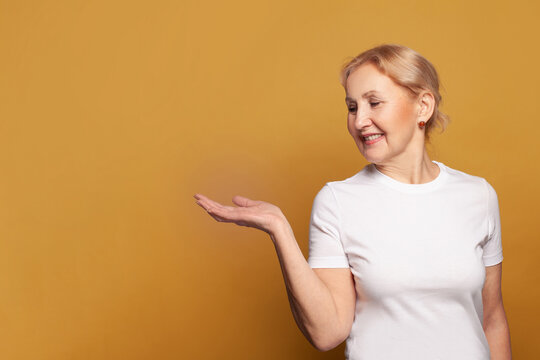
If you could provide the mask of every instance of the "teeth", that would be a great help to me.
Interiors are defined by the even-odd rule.
[[[381,137],[379,136],[382,136],[382,134],[381,134],[376,134],[378,135],[373,135],[366,137],[363,138],[368,141]]]

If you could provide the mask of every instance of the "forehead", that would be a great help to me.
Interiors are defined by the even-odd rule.
[[[372,91],[379,94],[386,95],[401,95],[402,91],[398,85],[390,78],[378,70],[376,66],[370,63],[367,63],[360,66],[351,73],[348,78],[346,84],[346,89],[347,97],[358,99],[365,95],[368,92]]]

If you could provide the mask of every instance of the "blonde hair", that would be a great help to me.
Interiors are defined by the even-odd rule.
[[[425,58],[417,52],[405,46],[396,44],[383,44],[367,50],[348,60],[342,67],[340,74],[340,82],[346,91],[346,82],[350,74],[361,65],[366,63],[370,63],[374,65],[384,74],[391,78],[394,82],[410,91],[411,96],[418,96],[421,90],[427,90],[433,94],[435,101],[434,111],[432,115],[425,125],[425,140],[429,142],[432,129],[437,126],[441,129],[440,134],[445,130],[450,121],[450,117],[439,110],[439,106],[442,100],[439,90],[439,80],[437,72],[433,65]]]

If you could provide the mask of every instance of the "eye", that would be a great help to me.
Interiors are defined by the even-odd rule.
[[[379,102],[370,102],[370,105],[373,107],[375,107],[381,103]]]
[[[348,106],[348,110],[351,114],[352,113],[356,112],[356,107],[354,106],[350,106],[349,108]]]

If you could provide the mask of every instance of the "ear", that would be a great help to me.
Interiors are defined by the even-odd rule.
[[[418,119],[427,122],[431,117],[434,111],[435,105],[435,101],[434,97],[432,93],[428,91],[424,91],[419,95],[418,100],[419,110],[417,116]]]

